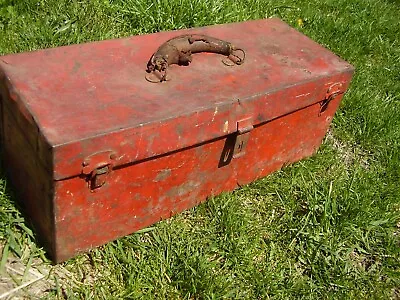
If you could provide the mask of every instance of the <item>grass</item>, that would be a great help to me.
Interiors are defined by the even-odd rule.
[[[356,71],[351,87],[334,119],[331,130],[317,154],[234,192],[218,196],[198,207],[155,225],[140,233],[133,234],[79,256],[60,265],[70,276],[53,275],[54,287],[42,295],[51,298],[93,298],[218,299],[222,298],[277,299],[298,298],[313,299],[400,298],[400,22],[400,2],[396,0],[312,0],[308,1],[216,0],[95,0],[91,1],[41,0],[0,0],[0,53],[4,54],[173,29],[277,16],[355,65]],[[38,258],[48,265],[43,251],[38,245],[28,223],[16,207],[14,195],[3,175],[0,182],[0,237],[4,246],[0,269],[4,269],[5,257],[12,254],[28,264]]]

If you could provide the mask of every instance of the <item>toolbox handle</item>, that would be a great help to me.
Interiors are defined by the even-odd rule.
[[[174,64],[188,66],[192,61],[192,54],[204,52],[221,54],[227,56],[222,62],[227,66],[242,65],[244,62],[246,54],[244,50],[235,46],[231,43],[214,37],[200,34],[187,34],[177,36],[163,43],[150,58],[147,64],[146,74],[145,78],[148,82],[155,83],[159,83],[167,80],[167,70],[170,65]]]

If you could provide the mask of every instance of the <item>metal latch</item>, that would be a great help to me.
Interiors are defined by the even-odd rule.
[[[103,186],[106,182],[109,175],[112,170],[113,163],[116,158],[116,155],[114,151],[105,151],[101,152],[95,153],[89,156],[83,161],[82,166],[83,166],[82,170],[82,174],[86,175],[87,180],[89,189],[93,191]]]
[[[99,168],[97,168],[91,172],[90,177],[89,186],[90,184],[90,189],[93,190],[99,188],[105,184],[109,173],[110,173],[110,165],[107,165]]]
[[[250,135],[250,131],[254,128],[252,124],[252,118],[250,117],[238,121],[237,124],[237,134],[234,147],[233,154],[232,158],[237,158],[242,156],[245,154],[246,148]]]
[[[343,84],[339,82],[340,83],[336,83],[330,86],[327,91],[324,99],[320,104],[320,110],[319,115],[324,112],[327,108],[331,100],[332,100],[338,96],[338,95],[343,93],[342,86],[343,88]]]

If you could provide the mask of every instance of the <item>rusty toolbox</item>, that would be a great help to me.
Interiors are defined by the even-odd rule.
[[[4,160],[8,175],[16,188],[21,205],[32,221],[41,240],[55,262],[63,261],[78,253],[136,231],[198,204],[210,196],[234,189],[314,153],[324,137],[352,76],[353,67],[332,53],[278,19],[268,19],[153,34],[49,49],[0,57],[0,78],[2,127],[1,135]],[[162,43],[176,36],[190,34],[204,34],[229,41],[243,49],[246,55],[244,64],[231,66],[222,63],[223,55],[212,53],[195,53],[189,66],[170,65],[168,69],[169,81],[152,83],[145,80],[147,61]]]

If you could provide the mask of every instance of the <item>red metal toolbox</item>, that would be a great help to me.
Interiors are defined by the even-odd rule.
[[[234,189],[266,175],[288,164],[313,154],[320,144],[353,74],[353,67],[277,18],[167,32],[44,50],[0,57],[0,77],[3,155],[7,171],[18,193],[21,203],[55,262],[63,261],[78,253],[128,234],[198,204],[210,196]],[[158,46],[170,38],[182,33],[201,33],[227,40],[243,48],[247,54],[245,64],[229,67],[221,63],[222,55],[205,53],[195,54],[189,67],[173,65],[169,70],[171,81],[153,84],[144,79],[147,60]]]

